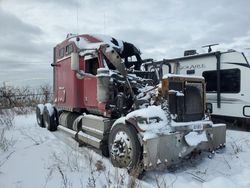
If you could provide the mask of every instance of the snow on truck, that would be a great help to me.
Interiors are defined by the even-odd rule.
[[[159,83],[158,75],[154,72],[140,71],[140,65],[147,60],[141,60],[140,51],[133,44],[102,35],[69,35],[65,40],[54,48],[54,62],[52,63],[54,75],[54,104],[38,104],[36,112],[38,125],[52,131],[58,130],[68,133],[80,143],[90,145],[101,150],[104,156],[109,156],[114,167],[124,167],[130,170],[136,169],[139,165],[142,169],[147,170],[169,166],[177,163],[191,152],[205,150],[214,150],[225,145],[226,124],[213,124],[205,114],[205,82],[203,77],[166,74]]]

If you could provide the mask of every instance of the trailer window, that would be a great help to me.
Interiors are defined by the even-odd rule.
[[[226,70],[221,70],[220,73],[220,80],[221,88],[220,86],[221,93],[239,93],[240,91],[240,70],[238,69],[228,69]],[[204,79],[205,77],[206,85],[206,91],[209,92],[217,92],[217,71],[204,71],[203,74]]]

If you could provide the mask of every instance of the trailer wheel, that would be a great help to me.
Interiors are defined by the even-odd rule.
[[[48,110],[46,106],[45,105],[43,115],[43,119],[45,126],[50,131],[56,131],[57,129],[57,120],[56,113],[54,113],[51,115],[50,115]]]
[[[140,163],[141,158],[142,148],[138,139],[137,133],[135,129],[130,125],[120,124],[116,124],[111,130],[109,138],[109,151],[112,164],[116,167],[124,168],[124,167],[129,169],[130,170],[136,168]]]
[[[38,106],[36,106],[36,116],[37,122],[39,126],[44,128],[45,126],[43,118],[43,112],[41,112],[41,108]]]

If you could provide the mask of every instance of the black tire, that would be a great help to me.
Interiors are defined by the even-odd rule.
[[[103,144],[102,143],[101,149],[102,155],[105,157],[109,157],[109,148],[107,143]]]
[[[109,142],[108,140],[110,158],[113,165],[113,166],[122,168],[126,168],[130,170],[133,169],[137,168],[140,164],[142,156],[142,147],[138,139],[137,132],[135,128],[130,125],[120,124],[116,124],[111,130],[109,137]],[[124,143],[124,142],[117,146],[117,142],[115,142],[116,136],[118,139],[120,134],[126,135],[125,139],[123,140],[127,140],[130,144],[126,143],[125,141],[126,146],[124,150],[127,151],[131,151],[130,156],[128,156],[125,160],[126,155],[125,154],[124,161],[123,163],[122,159],[123,161],[122,156],[117,156],[117,153],[115,155],[115,149],[113,148],[120,148]],[[126,147],[129,146],[128,148]]]
[[[39,107],[37,105],[36,110],[36,116],[37,122],[39,126],[44,128],[45,126],[43,118],[43,114],[41,114],[41,111]]]
[[[45,126],[50,131],[56,131],[57,129],[57,123],[56,114],[54,113],[51,115],[50,115],[48,110],[46,106],[45,105],[43,115],[43,119]]]
[[[54,119],[55,117],[56,128],[59,124],[59,116],[60,114],[54,106],[54,115],[55,116]]]

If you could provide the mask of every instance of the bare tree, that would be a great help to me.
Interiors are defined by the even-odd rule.
[[[40,91],[42,95],[43,93],[44,99],[44,103],[50,102],[52,98],[52,89],[51,85],[47,84],[42,85],[40,87]]]
[[[0,109],[17,107],[21,108],[26,107],[31,107],[35,106],[39,103],[45,103],[52,102],[52,95],[53,97],[52,88],[49,84],[47,84],[42,85],[38,88],[34,89],[26,86],[27,87],[22,87],[6,86],[4,83],[3,86],[0,86]]]

